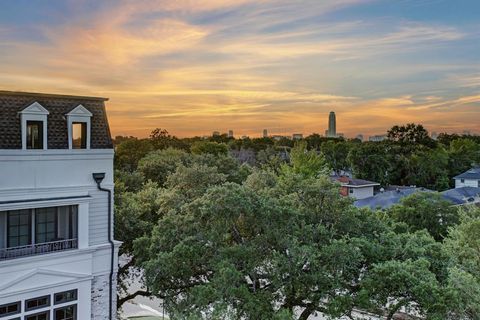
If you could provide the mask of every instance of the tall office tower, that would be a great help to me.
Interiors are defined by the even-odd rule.
[[[329,115],[328,129],[328,133],[327,136],[330,137],[335,137],[337,136],[336,131],[336,119],[335,112],[331,111]]]
[[[234,134],[233,135],[233,130],[229,130],[228,132],[228,136],[229,138],[233,138]]]
[[[268,137],[268,133],[267,129],[264,129],[263,132],[263,137],[266,138]]]

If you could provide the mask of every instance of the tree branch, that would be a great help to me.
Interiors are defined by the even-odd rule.
[[[122,298],[118,297],[117,300],[117,309],[121,308],[121,307],[124,303],[137,297],[138,296],[151,297],[153,294],[151,292],[144,290],[139,290]]]

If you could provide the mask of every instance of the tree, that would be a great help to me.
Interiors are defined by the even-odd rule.
[[[414,185],[423,187],[434,190],[441,191],[448,189],[449,185],[448,167],[449,161],[447,152],[441,147],[436,147],[438,148],[417,151],[412,154],[408,160],[409,169],[406,178],[407,185]]]
[[[349,143],[342,141],[336,141],[330,140],[322,144],[321,150],[331,168],[338,173],[349,169],[349,165],[347,159],[348,154],[349,150]]]
[[[297,142],[290,152],[290,165],[284,164],[282,167],[282,171],[287,172],[291,172],[302,175],[304,177],[318,177],[322,175],[328,175],[330,171],[323,155],[319,154],[313,150],[308,151],[306,142]]]
[[[458,223],[459,219],[457,208],[452,206],[450,202],[442,198],[440,194],[429,192],[418,192],[402,199],[400,203],[390,208],[387,212],[392,218],[399,222],[405,223],[411,231],[426,229],[436,240],[441,241],[447,236],[448,228],[454,226]]]
[[[446,295],[452,319],[477,319],[480,312],[480,209],[471,207],[461,212],[461,223],[451,229],[448,237],[445,241],[445,250],[451,261]]]
[[[167,176],[175,171],[178,166],[182,164],[186,164],[191,162],[191,156],[184,151],[176,149],[168,148],[164,150],[158,150],[150,153],[139,161],[138,167],[138,171],[144,176],[146,180],[151,180],[158,183],[161,187],[165,183]]]
[[[134,139],[128,139],[123,141],[116,146],[115,153],[115,169],[119,170],[123,170],[133,172],[138,167],[138,162],[150,152],[154,150],[150,140],[144,139]]]
[[[409,123],[409,124],[401,126],[395,125],[387,132],[387,136],[389,140],[395,141],[405,145],[410,144],[419,144],[431,147],[435,146],[435,141],[429,137],[428,131],[420,124]]]
[[[156,128],[151,132],[150,136],[150,140],[152,144],[156,150],[160,150],[169,148],[173,148],[187,150],[188,148],[188,144],[174,136],[170,135],[166,129]]]
[[[378,182],[383,185],[387,185],[390,183],[389,174],[391,170],[391,155],[387,152],[382,143],[367,142],[353,146],[349,153],[347,158],[348,160],[349,166],[352,170],[355,177]]]
[[[211,154],[216,156],[221,155],[227,155],[228,153],[228,147],[226,144],[222,143],[213,142],[205,141],[200,141],[193,143],[190,149],[192,154]]]

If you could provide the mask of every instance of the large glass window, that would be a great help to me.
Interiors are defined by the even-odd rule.
[[[27,128],[26,132],[27,138],[26,136],[27,141],[26,145],[27,149],[43,149],[43,121],[26,121]]]
[[[76,320],[77,318],[77,306],[75,305],[72,305],[64,307],[56,309],[55,308],[54,315],[54,320]]]
[[[37,313],[32,315],[28,315],[23,319],[28,320],[49,320],[50,318],[50,311],[43,311],[45,312]]]
[[[35,243],[42,243],[54,241],[58,240],[57,233],[57,208],[52,207],[50,208],[44,208],[36,209],[35,222],[36,225],[35,230]]]
[[[86,149],[87,145],[87,123],[83,122],[73,122],[72,125],[72,148],[75,149]]]
[[[31,215],[30,210],[16,210],[8,212],[7,225],[7,247],[14,247],[23,246],[31,244]]]
[[[31,299],[25,301],[25,311],[29,311],[45,307],[50,306],[50,296],[48,295],[46,296],[44,296]]]
[[[11,315],[17,314],[21,312],[21,302],[19,301],[17,302],[6,304],[0,305],[0,317],[5,317]]]

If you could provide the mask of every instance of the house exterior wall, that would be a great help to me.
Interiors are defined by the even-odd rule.
[[[357,199],[362,199],[370,197],[374,195],[374,187],[372,186],[367,186],[369,187],[365,187],[349,188],[353,190],[353,193],[349,193],[349,196],[354,198]]]
[[[480,180],[476,179],[464,179],[463,183],[461,180],[461,179],[455,179],[455,188],[468,187],[480,187],[479,182]]]
[[[93,172],[105,172],[106,176],[102,183],[103,187],[113,190],[113,149],[99,149],[95,150],[0,150],[0,212],[9,210],[70,205],[78,205],[78,249],[4,260],[0,260],[0,305],[22,300],[22,313],[13,315],[5,319],[13,318],[50,309],[50,320],[53,316],[54,309],[63,305],[53,305],[53,294],[73,289],[78,289],[78,300],[64,305],[77,304],[78,319],[87,319],[104,320],[108,319],[108,286],[110,270],[111,248],[108,238],[108,204],[107,193],[98,190],[92,176]],[[51,295],[51,303],[48,308],[25,312],[24,300],[45,295]],[[0,248],[5,245],[5,229],[0,228]],[[116,289],[115,282],[112,287],[115,309]],[[115,242],[116,258],[120,243]],[[117,261],[115,257],[114,272],[116,273]],[[0,221],[0,225],[5,225],[5,221]]]

